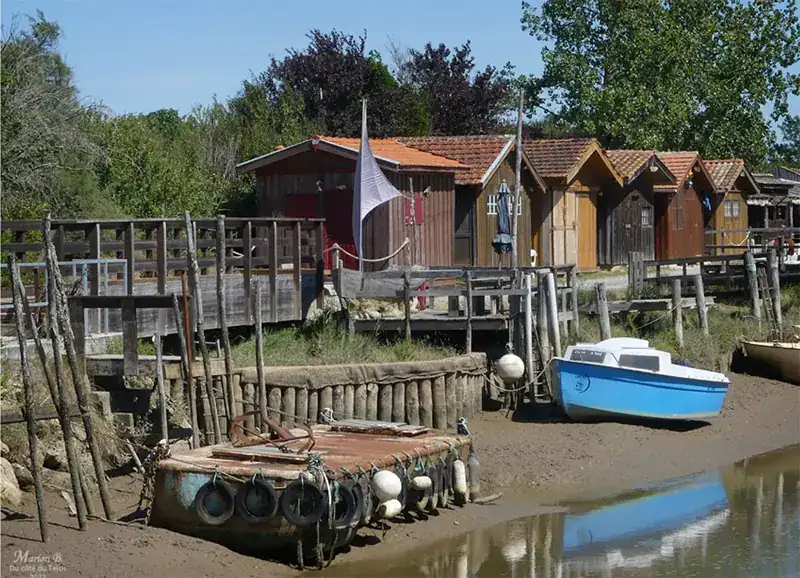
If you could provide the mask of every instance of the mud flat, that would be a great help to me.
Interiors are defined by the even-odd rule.
[[[708,424],[656,429],[644,425],[611,423],[573,424],[538,412],[505,417],[505,412],[486,412],[469,422],[482,468],[484,488],[503,488],[504,498],[495,504],[443,510],[423,522],[394,522],[385,534],[380,530],[362,529],[349,551],[334,558],[333,567],[360,560],[382,557],[428,544],[433,540],[517,517],[554,510],[550,505],[564,499],[718,467],[755,454],[800,442],[800,387],[742,375],[734,375],[721,417]],[[21,576],[26,574],[10,571],[18,552],[59,558],[59,577],[83,576],[155,577],[168,576],[200,578],[221,576],[256,577],[271,576],[279,578],[297,575],[296,570],[282,563],[244,556],[215,544],[161,529],[92,522],[87,532],[78,532],[76,521],[68,516],[58,489],[51,485],[47,497],[50,507],[52,542],[45,546],[39,542],[33,495],[26,492],[24,506],[5,512],[2,524],[2,576]],[[136,508],[141,484],[137,477],[116,478],[112,484],[118,515],[130,514]]]

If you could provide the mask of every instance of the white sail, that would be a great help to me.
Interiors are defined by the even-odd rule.
[[[389,182],[381,170],[372,153],[368,140],[366,114],[366,101],[364,99],[362,113],[362,130],[360,148],[356,166],[354,185],[353,208],[353,234],[359,257],[359,270],[363,270],[362,224],[364,219],[374,208],[396,197],[401,196],[400,192]]]

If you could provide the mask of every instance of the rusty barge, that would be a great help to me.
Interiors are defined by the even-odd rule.
[[[439,508],[468,503],[477,490],[477,463],[465,423],[461,424],[458,434],[431,430],[423,426],[364,420],[330,421],[326,423],[289,430],[280,428],[276,435],[246,437],[231,429],[231,442],[194,449],[179,455],[170,455],[158,462],[153,483],[150,524],[220,543],[238,551],[285,558],[280,552],[288,552],[301,564],[320,563],[338,548],[350,544],[359,528],[402,515],[423,517]]]

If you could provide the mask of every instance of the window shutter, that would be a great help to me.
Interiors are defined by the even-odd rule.
[[[424,198],[421,193],[414,193],[414,219],[417,224],[421,224],[423,222],[424,210]],[[411,199],[406,197],[404,201],[405,203],[405,220],[409,225],[412,221],[411,208]]]

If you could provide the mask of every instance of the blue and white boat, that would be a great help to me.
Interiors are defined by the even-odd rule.
[[[593,344],[579,344],[568,347],[563,357],[553,358],[554,391],[555,401],[572,420],[628,417],[667,420],[700,420],[718,416],[730,383],[725,374],[673,364],[670,354],[650,347],[646,340],[631,338],[612,338]]]

